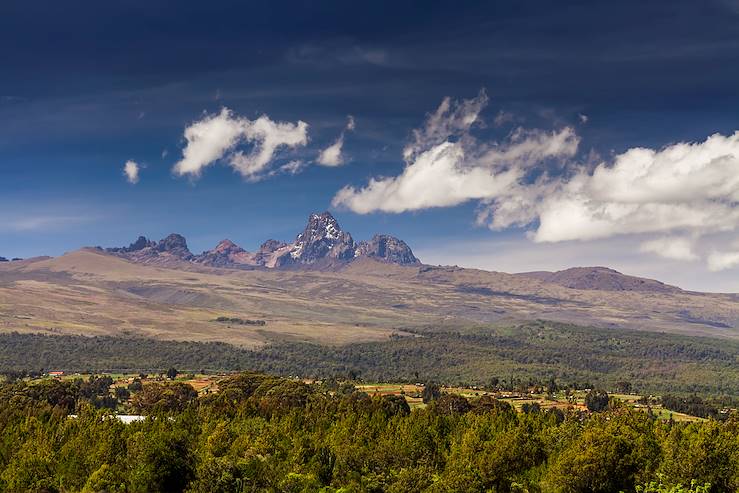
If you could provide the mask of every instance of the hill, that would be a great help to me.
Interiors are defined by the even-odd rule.
[[[665,284],[660,281],[625,275],[615,270],[605,267],[577,267],[555,272],[542,271],[522,273],[518,275],[560,285],[568,288],[588,290],[621,291],[633,291],[663,293],[674,293],[680,291],[680,288]]]
[[[184,261],[165,265],[141,263],[95,249],[83,249],[55,258],[42,258],[0,264],[0,330],[83,335],[133,335],[173,340],[222,341],[254,348],[276,339],[336,344],[387,339],[391,334],[421,326],[456,327],[472,324],[509,324],[516,321],[542,319],[603,327],[615,327],[730,338],[739,338],[739,300],[735,295],[694,293],[679,290],[655,291],[622,291],[572,288],[528,276],[450,267],[397,264],[364,257],[326,269],[308,268],[255,268],[251,270],[212,267],[194,262]],[[266,321],[264,326],[229,325],[213,321],[219,317]]]

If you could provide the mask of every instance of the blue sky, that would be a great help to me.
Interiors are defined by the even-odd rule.
[[[286,2],[278,5],[237,2],[130,2],[115,4],[8,1],[0,5],[0,256],[58,255],[83,245],[122,245],[142,234],[156,239],[176,230],[187,237],[193,251],[204,251],[226,236],[250,250],[267,238],[292,239],[311,212],[329,209],[358,240],[380,231],[403,237],[425,261],[515,271],[599,264],[697,289],[737,291],[738,241],[733,216],[736,193],[705,177],[739,175],[734,139],[739,96],[739,3],[730,0],[650,2],[373,2],[363,6],[347,2]],[[232,113],[224,122],[240,130],[240,140],[211,162],[197,161],[198,174],[175,172],[189,144],[185,129],[219,115],[225,107]],[[230,163],[240,150],[250,161],[264,144],[252,126],[262,115],[272,123],[307,124],[304,145],[278,145],[258,174],[246,176]],[[465,156],[437,177],[440,184],[460,178],[459,189],[431,190],[403,174],[446,142]],[[595,170],[632,169],[628,150],[653,149],[652,198],[625,196],[635,188],[633,177]],[[628,203],[636,208],[628,219],[609,217],[606,225],[567,216],[564,200],[572,194],[583,195],[588,215]],[[698,145],[684,163],[662,163],[660,151],[682,142]],[[518,149],[541,148],[567,130],[571,146],[519,160]],[[675,165],[702,169],[666,192],[664,168]],[[319,154],[344,134],[339,163],[321,166]],[[482,103],[468,127],[453,126],[454,117],[465,118],[464,101]],[[429,117],[449,97],[451,110],[441,116],[448,124],[440,134]],[[138,183],[128,183],[122,169],[129,159],[138,165]],[[277,172],[283,165],[300,162],[299,173]],[[369,180],[384,180],[372,196],[366,191]],[[490,174],[489,184],[471,178],[469,172]],[[448,162],[436,162],[423,169],[430,174]],[[512,170],[519,173],[511,185],[502,180]],[[343,201],[334,199],[342,188],[351,191]],[[404,159],[403,152],[416,142],[417,149]],[[346,129],[349,114],[355,121],[354,130]],[[715,133],[728,140],[706,142]],[[589,182],[577,189],[576,178]]]

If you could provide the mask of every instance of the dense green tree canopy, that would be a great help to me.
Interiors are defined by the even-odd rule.
[[[197,397],[191,386],[177,382],[144,382],[143,389],[134,395],[132,405],[149,417],[127,425],[91,403],[99,389],[86,398],[76,382],[51,380],[30,384],[20,382],[0,384],[0,491],[107,492],[373,491],[405,492],[410,491],[449,492],[479,491],[580,492],[638,491],[667,493],[736,491],[739,487],[739,417],[690,423],[657,420],[653,415],[612,403],[611,409],[592,414],[576,410],[516,412],[510,405],[488,396],[470,400],[458,395],[442,394],[424,408],[411,410],[401,396],[368,395],[340,384],[326,386],[254,373],[244,373],[222,380],[220,392]]]

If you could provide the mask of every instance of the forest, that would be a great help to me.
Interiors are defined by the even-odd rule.
[[[366,394],[347,382],[307,382],[245,371],[220,380],[217,392],[199,393],[185,383],[168,380],[132,384],[128,410],[147,417],[125,425],[99,400],[109,395],[108,378],[10,380],[0,385],[0,491],[17,492],[279,492],[468,492],[722,492],[739,490],[739,415],[688,423],[659,419],[648,410],[635,410],[593,394],[591,412],[577,409],[544,411],[534,406],[520,412],[488,395],[473,399],[437,391],[425,393],[426,407],[410,409],[404,397]]]
[[[728,339],[708,338],[612,328],[608,329],[540,321],[507,326],[479,326],[451,328],[425,327],[403,330],[389,340],[332,346],[297,341],[273,339],[263,349],[251,350],[219,342],[207,343],[168,341],[135,337],[93,337],[12,333],[0,334],[0,371],[36,372],[52,369],[87,372],[100,371],[165,370],[172,367],[198,372],[256,370],[278,375],[317,378],[350,376],[368,381],[413,382],[432,380],[451,385],[487,385],[493,378],[510,386],[531,380],[544,381],[552,379],[574,388],[603,387],[611,389],[626,381],[632,390],[641,393],[711,396],[739,396],[739,342]]]

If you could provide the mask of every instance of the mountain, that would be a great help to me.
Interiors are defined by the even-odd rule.
[[[184,261],[212,267],[250,269],[255,268],[339,268],[361,257],[402,265],[415,265],[420,263],[406,243],[389,235],[376,235],[369,241],[355,243],[350,233],[343,231],[336,219],[328,212],[311,214],[303,231],[297,235],[292,244],[271,239],[264,242],[256,252],[249,252],[230,240],[224,239],[214,248],[195,256],[188,250],[185,238],[177,234],[173,234],[157,243],[141,236],[127,247],[107,248],[107,252],[137,262],[173,266]]]
[[[451,266],[422,265],[404,241],[381,233],[358,243],[329,213],[311,214],[304,229],[290,242],[268,240],[252,253],[229,240],[222,240],[212,249],[197,255],[190,252],[185,237],[174,233],[157,242],[142,236],[126,247],[83,249],[55,258],[38,258],[17,262],[0,262],[0,331],[42,332],[52,334],[119,334],[182,340],[224,341],[257,348],[274,340],[302,340],[339,344],[347,342],[381,340],[417,327],[456,328],[495,323],[513,326],[520,321],[545,320],[588,325],[739,339],[739,295],[688,292],[658,281],[631,276],[603,267],[579,267],[556,272],[503,273]],[[218,317],[265,321],[265,325],[252,326],[216,324]]]
[[[141,236],[127,247],[107,248],[105,252],[117,255],[136,262],[148,264],[170,265],[174,263],[183,262],[189,262],[195,258],[193,254],[189,251],[186,240],[182,235],[174,233],[157,242],[152,241],[143,236]]]
[[[542,271],[522,273],[517,275],[536,279],[573,289],[588,290],[617,291],[633,291],[657,293],[673,293],[681,290],[677,287],[665,284],[659,281],[627,275],[606,267],[576,267],[554,272]]]
[[[373,236],[371,240],[360,243],[357,247],[355,256],[360,257],[364,256],[392,263],[404,265],[411,265],[420,264],[420,261],[416,258],[408,245],[403,241],[391,236],[378,234]]]
[[[121,247],[109,248],[106,250],[110,252],[121,253],[129,253],[139,251],[145,248],[150,247],[155,247],[157,243],[147,239],[147,238],[143,236],[139,236],[137,240],[132,243],[127,247]]]
[[[352,237],[349,233],[343,231],[334,217],[328,211],[321,214],[312,214],[309,218],[308,223],[302,233],[298,234],[288,255],[284,255],[278,262],[279,266],[294,264],[310,265],[325,261],[350,261],[355,258],[356,246]]]
[[[362,255],[336,269],[294,268],[214,268],[179,258],[183,244],[166,240],[130,253],[111,253],[95,249],[80,249],[59,257],[0,263],[0,332],[38,332],[47,334],[112,335],[200,341],[222,341],[249,347],[261,347],[275,340],[299,340],[330,344],[382,340],[428,328],[453,332],[490,324],[515,330],[519,322],[545,320],[608,328],[619,328],[739,339],[739,295],[698,293],[680,290],[655,292],[572,288],[528,276],[463,268],[397,264]],[[288,256],[295,245],[269,242],[262,252],[270,258]],[[266,321],[265,325],[253,326],[217,323],[219,317]],[[601,342],[622,352],[631,350],[604,337]],[[222,250],[240,254],[234,246],[222,242]],[[506,340],[502,338],[500,350],[505,351]],[[727,364],[735,363],[733,354]]]
[[[194,262],[216,267],[228,267],[240,264],[248,265],[253,261],[253,256],[237,245],[230,240],[224,239],[213,249],[199,255],[194,258]]]

